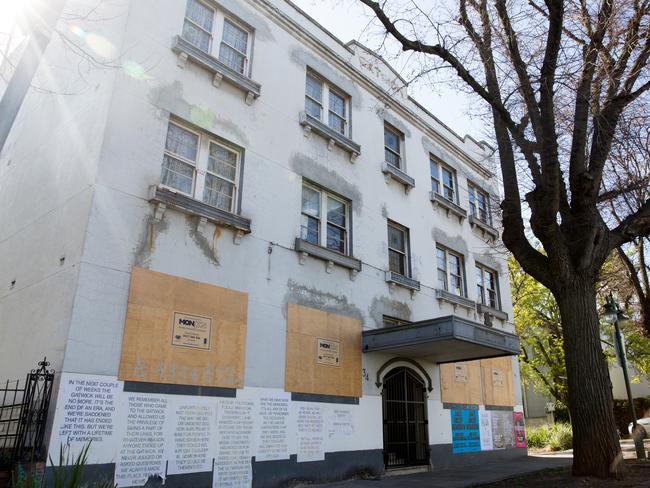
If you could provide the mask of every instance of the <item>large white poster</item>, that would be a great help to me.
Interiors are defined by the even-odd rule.
[[[221,399],[217,419],[217,429],[219,433],[216,449],[215,471],[213,477],[213,488],[250,488],[252,481],[252,454],[251,449],[253,442],[255,411],[255,403],[249,400]]]
[[[163,395],[151,395],[126,393],[126,418],[121,420],[126,422],[115,470],[115,482],[120,486],[135,486],[145,484],[150,475],[164,477],[166,461],[165,446],[170,436],[164,429],[168,422],[167,413],[167,398]]]
[[[290,457],[289,435],[290,429],[290,394],[278,394],[273,396],[267,395],[259,397],[259,416],[258,441],[255,455],[257,461],[263,461],[285,459]]]
[[[325,456],[323,444],[324,438],[324,422],[323,407],[317,404],[305,403],[307,404],[298,404],[297,411],[297,462],[304,462],[324,460]]]
[[[352,409],[348,407],[338,407],[338,406],[332,410],[329,416],[328,423],[328,435],[330,438],[337,437],[349,437],[353,436],[355,432],[354,423],[352,412]]]
[[[216,427],[217,398],[187,397],[182,396],[171,400],[168,407],[170,413],[168,417],[173,435],[173,452],[168,453],[169,461],[168,474],[179,474],[193,472],[203,472],[212,470],[212,460],[214,453],[213,447],[216,434]]]
[[[479,410],[479,419],[480,441],[480,445],[481,451],[493,450],[492,427],[491,412],[484,410]]]
[[[61,381],[61,388],[55,416],[53,432],[50,447],[53,452],[58,452],[60,446],[69,446],[70,457],[75,457],[90,441],[91,447],[88,452],[88,463],[110,462],[115,459],[115,447],[117,435],[117,422],[123,417],[119,413],[119,399],[123,383],[108,377],[79,374],[64,374]]]

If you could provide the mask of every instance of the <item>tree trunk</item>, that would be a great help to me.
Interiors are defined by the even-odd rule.
[[[593,281],[587,278],[577,276],[572,282],[560,287],[556,297],[562,319],[565,357],[568,385],[568,405],[572,421],[573,437],[573,476],[587,475],[602,477],[619,477],[623,474],[624,466],[614,417],[611,384],[607,365],[600,341],[600,327],[597,308],[595,287]]]

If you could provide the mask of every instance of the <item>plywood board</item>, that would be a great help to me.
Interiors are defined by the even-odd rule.
[[[247,294],[212,285],[135,267],[132,273],[118,379],[159,383],[238,388],[243,387],[247,314]]]
[[[357,320],[307,307],[293,304],[287,304],[287,329],[285,375],[285,390],[292,392],[360,397],[362,393],[361,386],[361,322]]]
[[[512,364],[512,357],[505,357],[480,360],[481,366],[483,386],[483,403],[486,405],[509,406],[515,406],[514,394]]]
[[[482,399],[481,390],[481,380],[480,365],[479,361],[470,361],[459,363],[448,363],[439,365],[440,371],[441,397],[443,403],[480,404]]]

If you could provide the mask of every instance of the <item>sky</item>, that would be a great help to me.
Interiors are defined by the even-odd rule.
[[[372,35],[372,29],[365,28],[372,19],[371,11],[357,0],[290,0],[342,41],[347,42],[353,39],[358,40],[371,49],[377,46],[377,37]],[[410,86],[410,95],[431,112],[449,127],[461,136],[468,134],[479,140],[486,138],[489,134],[483,122],[468,115],[468,109],[471,101],[464,93],[442,85],[434,87],[415,84]]]

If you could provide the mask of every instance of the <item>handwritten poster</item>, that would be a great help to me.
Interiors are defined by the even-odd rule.
[[[477,452],[481,450],[479,424],[478,410],[474,409],[451,409],[452,447],[452,452],[455,453]]]
[[[480,445],[481,451],[493,450],[492,427],[491,412],[483,410],[479,410],[479,421],[480,441]]]
[[[219,405],[217,428],[219,434],[216,449],[215,470],[213,481],[213,488],[250,488],[252,481],[252,459],[251,446],[253,441],[254,423],[254,402],[246,400],[222,399]]]
[[[256,453],[256,461],[263,461],[283,459],[288,459],[290,456],[288,440],[290,407],[290,397],[288,396],[264,396],[259,399],[259,438]]]
[[[115,482],[120,486],[135,486],[145,484],[150,475],[164,477],[166,464],[165,453],[165,424],[167,420],[167,398],[160,396],[154,396],[138,394],[128,394],[126,401],[126,425],[115,470]]]
[[[298,434],[297,457],[297,462],[304,462],[324,460],[325,456],[323,445],[324,437],[324,427],[323,410],[322,406],[316,405],[299,405],[297,411],[297,430]]]

